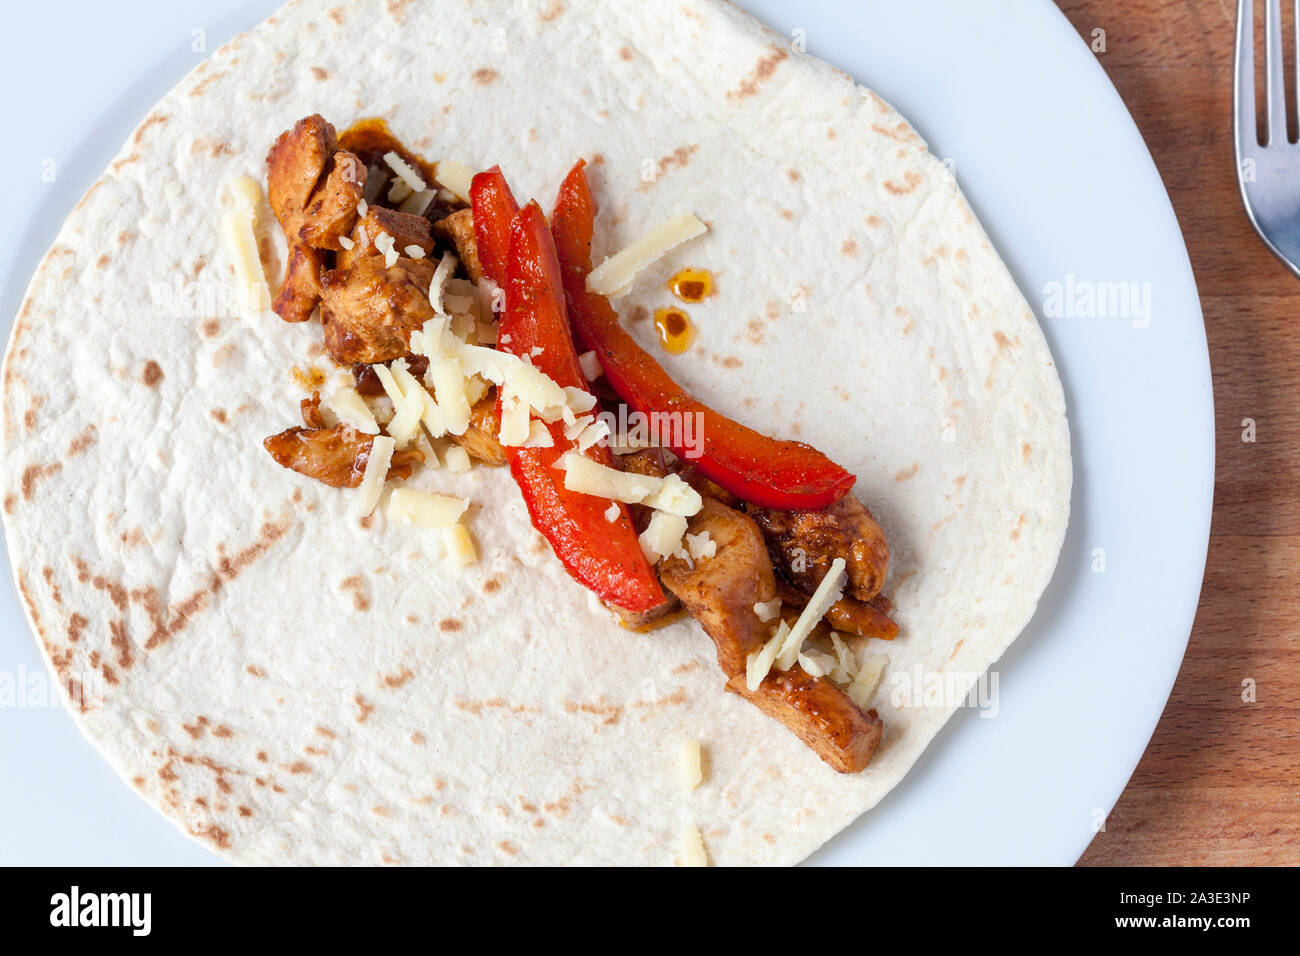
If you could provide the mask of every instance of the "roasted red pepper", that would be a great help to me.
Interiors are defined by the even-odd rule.
[[[519,209],[518,205],[499,167],[495,166],[477,174],[472,178],[470,191],[477,253],[485,274],[499,286],[505,287],[508,253],[512,224]]]
[[[617,314],[604,296],[586,291],[586,280],[592,266],[590,252],[596,207],[585,176],[585,162],[579,161],[564,179],[551,222],[574,336],[585,349],[594,349],[611,387],[634,410],[642,414],[661,413],[701,414],[702,456],[693,462],[701,473],[743,500],[765,507],[786,510],[819,510],[847,494],[856,477],[812,447],[799,442],[775,440],[731,420],[689,396],[621,326]],[[684,458],[688,449],[673,447]]]
[[[606,515],[611,503],[605,499],[565,489],[564,472],[554,466],[560,457],[575,448],[575,442],[565,438],[563,422],[548,425],[554,446],[541,448],[507,447],[510,470],[521,490],[534,526],[545,536],[570,575],[606,602],[633,613],[644,613],[666,602],[655,574],[640,547],[627,507],[617,502],[617,519],[611,522]],[[533,364],[561,386],[588,389],[571,338],[554,244],[541,208],[532,201],[516,215],[510,234],[505,280],[505,311],[499,326],[499,349],[527,357],[535,347],[544,350],[531,356]],[[507,206],[508,188],[474,204],[476,220],[481,206],[493,206],[490,216],[497,222]],[[584,454],[606,466],[613,467],[612,455],[606,446],[594,445]]]

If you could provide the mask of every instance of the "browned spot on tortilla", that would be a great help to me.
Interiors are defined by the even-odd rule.
[[[79,434],[70,444],[66,452],[66,457],[72,457],[84,451],[96,441],[96,426],[90,425]]]
[[[518,854],[518,850],[510,841],[502,841],[496,845],[501,851],[511,856],[515,856]]]
[[[902,470],[895,474],[894,480],[901,483],[913,477],[919,471],[919,463],[914,463],[909,467]]]
[[[905,143],[914,140],[914,135],[905,121],[900,120],[892,129],[883,126],[879,124],[872,124],[872,130],[897,142]]]
[[[312,768],[308,762],[300,760],[286,765],[282,765],[282,769],[285,769],[288,773],[296,775],[310,772]]]
[[[364,529],[370,529],[374,523],[374,516],[373,515],[367,515],[358,520],[358,524]]]
[[[219,334],[221,327],[220,321],[216,318],[210,318],[205,320],[200,327],[200,332],[203,337],[208,338],[212,338]]]
[[[325,69],[321,67],[313,66],[310,71],[314,79],[318,81],[323,81],[329,78],[329,72]]]
[[[218,158],[222,156],[235,154],[234,148],[226,141],[197,138],[191,143],[190,150],[191,154],[207,153],[212,158]]]
[[[795,217],[794,211],[782,208],[779,212],[781,218],[787,221],[793,221]]]
[[[761,345],[765,340],[764,326],[762,320],[756,318],[751,320],[747,323],[745,337],[749,342],[755,345]]]
[[[501,576],[499,574],[495,574],[485,581],[482,587],[483,591],[487,593],[495,593],[501,590],[503,583]]]
[[[21,492],[24,500],[31,500],[37,484],[44,479],[53,475],[60,471],[63,463],[57,462],[28,466],[22,473],[20,481]]]
[[[4,500],[4,509],[6,513],[12,514],[17,500],[16,496],[11,493],[5,495]]]
[[[896,195],[905,195],[911,193],[919,186],[922,181],[922,176],[918,173],[914,171],[907,171],[904,176],[904,182],[901,184],[891,180],[885,180],[883,184],[890,193]]]
[[[712,359],[726,369],[735,369],[744,365],[743,360],[735,356],[723,356],[715,355]]]
[[[191,97],[198,97],[203,95],[208,85],[225,75],[225,71],[216,71],[211,73],[196,84],[190,91],[188,95]]]
[[[994,331],[993,336],[994,340],[1000,350],[1008,350],[1014,346],[1012,342],[1002,331]]]
[[[304,753],[310,756],[326,756],[330,752],[326,749],[308,745],[303,748]]]
[[[129,669],[134,661],[129,639],[127,633],[125,620],[116,620],[110,623],[110,643],[117,652],[117,664],[124,669]]]
[[[182,723],[182,729],[193,739],[197,739],[202,736],[209,721],[205,716],[199,715],[192,726]]]
[[[52,567],[46,566],[42,568],[42,575],[47,585],[50,589],[52,598],[56,604],[62,604],[62,595],[61,590],[54,578],[54,572]]]
[[[1026,521],[1026,516],[1024,513],[1020,513],[1015,526],[1010,533],[1011,540],[1017,540]]]
[[[155,360],[148,360],[145,364],[141,374],[141,380],[146,386],[153,387],[157,385],[165,377],[161,367]]]
[[[394,675],[389,675],[381,674],[380,676],[384,685],[391,689],[396,689],[403,686],[413,679],[414,674],[408,667],[403,667],[400,672]]]
[[[340,584],[341,590],[351,593],[354,609],[358,611],[366,611],[370,605],[365,581],[361,576],[355,575],[344,579]]]
[[[551,0],[548,4],[539,11],[539,18],[542,22],[547,23],[552,22],[564,12],[565,8],[565,3],[561,0]]]
[[[371,808],[372,813],[384,817],[388,817],[391,812],[389,807],[381,805],[376,805]]]
[[[605,725],[611,725],[618,722],[623,710],[621,705],[606,703],[603,697],[597,702],[586,702],[564,701],[563,706],[567,713],[581,713],[594,715],[603,718],[601,723]]]
[[[343,7],[333,7],[327,13],[336,24],[343,24],[345,20],[345,12]]]
[[[1031,460],[1032,450],[1030,443],[1024,442],[1021,447],[1022,458],[1027,463]]]
[[[463,622],[456,618],[444,618],[438,622],[438,627],[440,631],[447,632],[453,632],[460,631],[463,626]]]
[[[155,126],[161,126],[165,124],[169,121],[170,117],[164,114],[156,113],[147,117],[141,124],[136,131],[133,138],[133,143],[138,145],[143,141],[144,135],[149,129]]]
[[[250,817],[253,813],[252,809],[245,805],[240,804],[236,809],[241,817]]]
[[[67,636],[69,641],[74,643],[79,640],[84,630],[88,624],[87,618],[78,613],[73,613],[69,619],[67,629]]]
[[[245,669],[247,673],[253,676],[261,678],[266,676],[265,670],[258,666],[249,664]]]
[[[359,713],[356,718],[357,723],[364,723],[369,717],[374,710],[374,705],[359,693],[355,696],[354,700],[359,709]]]
[[[784,48],[773,44],[768,47],[769,52],[760,58],[748,75],[735,90],[729,91],[727,94],[728,100],[739,101],[757,94],[760,84],[770,79],[781,62],[787,59],[788,55]]]
[[[872,228],[880,228],[883,224],[882,220],[876,215],[873,214],[868,216],[864,219],[867,225]]]
[[[111,262],[111,258],[106,252],[97,258],[95,262],[95,268],[101,270],[106,268]]]
[[[797,169],[789,168],[786,173],[787,177],[791,183],[797,183],[802,179],[801,175]]]
[[[142,604],[150,618],[152,630],[144,644],[145,650],[153,650],[185,628],[194,614],[206,607],[211,595],[218,593],[227,583],[235,579],[245,568],[268,552],[273,544],[285,535],[290,527],[289,522],[265,522],[260,529],[258,538],[250,545],[233,555],[225,555],[220,547],[216,570],[208,584],[172,606],[165,612],[156,589],[149,587],[131,592],[131,598]]]
[[[421,733],[417,731],[411,733],[410,738],[411,743],[418,746],[424,746],[426,742],[426,737]]]
[[[498,73],[495,69],[488,67],[484,67],[476,70],[471,74],[471,78],[477,85],[484,86],[491,84],[498,78]]]
[[[210,416],[217,422],[223,425],[228,423],[228,413],[223,409],[218,408],[210,410]]]
[[[216,350],[212,356],[212,368],[219,368],[238,354],[239,350],[237,346],[233,343],[227,343]]]
[[[632,50],[627,46],[625,45],[620,48],[619,53],[620,58],[625,61],[629,61],[633,60],[635,56]]]
[[[837,138],[837,133],[833,127],[828,127],[826,134],[827,139],[833,140]]]
[[[700,149],[696,143],[691,145],[678,147],[668,154],[658,159],[656,167],[656,179],[649,182],[643,182],[638,188],[643,191],[651,187],[657,179],[673,168],[684,168],[689,165],[691,158]]]
[[[846,256],[851,257],[858,255],[859,250],[858,244],[852,239],[845,239],[841,246],[841,253]]]
[[[224,724],[219,724],[211,730],[213,736],[220,738],[228,738],[233,736],[233,730],[228,726]]]

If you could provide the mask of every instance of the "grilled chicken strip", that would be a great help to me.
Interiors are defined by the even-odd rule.
[[[746,510],[763,530],[773,562],[789,581],[807,594],[813,593],[837,556],[845,559],[847,573],[846,594],[863,602],[870,601],[878,595],[888,572],[889,550],[884,533],[864,505],[855,496],[847,495],[821,511],[778,511],[749,505]]]
[[[472,281],[479,283],[483,277],[482,265],[478,256],[472,210],[467,208],[451,213],[434,225],[434,230],[438,235],[451,241],[456,248],[458,257],[466,269]]]
[[[386,268],[383,256],[368,256],[355,261],[348,268],[329,270],[322,274],[321,316],[327,353],[339,364],[374,364],[402,357],[409,351],[410,334],[435,315],[426,294],[436,265],[426,259],[400,258],[392,268]]]
[[[831,767],[842,773],[854,773],[866,767],[881,738],[881,722],[875,711],[863,711],[827,677],[812,678],[796,665],[786,672],[772,671],[753,693],[746,685],[747,657],[761,648],[770,635],[772,624],[759,621],[753,604],[772,600],[778,586],[763,536],[750,516],[707,497],[702,508],[689,522],[691,534],[707,532],[718,547],[714,556],[691,563],[673,556],[658,565],[662,584],[679,599],[714,642],[719,664],[728,678],[727,689],[751,701],[765,713],[786,725]]]
[[[321,298],[319,272],[324,263],[318,250],[340,250],[339,237],[347,234],[356,218],[356,206],[362,198],[367,171],[365,165],[352,153],[337,150],[337,137],[333,126],[316,113],[301,120],[277,139],[268,154],[268,200],[290,246],[286,274],[272,308],[285,320],[295,322],[307,320]]]
[[[341,423],[329,428],[294,427],[264,439],[264,447],[280,465],[334,487],[354,488],[360,486],[375,436],[360,432],[348,424]],[[416,449],[395,451],[386,477],[402,479],[409,477],[415,466],[423,461],[423,454]],[[304,408],[304,416],[311,414]]]
[[[348,269],[357,259],[380,254],[373,241],[382,233],[394,238],[393,248],[401,255],[407,255],[408,246],[418,246],[428,257],[435,249],[428,220],[422,216],[402,212],[375,205],[368,205],[365,217],[357,220],[350,235],[353,245],[352,249],[341,251],[336,259],[336,269]]]

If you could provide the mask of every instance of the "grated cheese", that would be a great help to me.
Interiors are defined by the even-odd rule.
[[[769,601],[765,602],[758,602],[753,605],[753,610],[760,621],[765,623],[774,619],[779,613],[782,602],[781,598],[777,597]]]
[[[354,516],[359,518],[369,516],[374,510],[382,493],[395,445],[394,440],[389,436],[376,435],[372,440],[363,478],[353,505]]]
[[[682,538],[688,526],[686,518],[657,510],[652,516],[647,528],[638,538],[643,552],[649,562],[653,565],[660,559],[669,557],[681,550]]]
[[[870,702],[882,677],[889,658],[883,655],[870,655],[862,662],[855,677],[846,690],[848,695],[858,707],[866,709]]]
[[[338,241],[341,247],[345,250],[350,250],[354,248],[355,244],[351,237],[340,235]]]
[[[686,534],[685,539],[688,551],[692,559],[697,561],[716,556],[717,550],[717,542],[712,539],[707,529],[699,534]]]
[[[417,171],[398,154],[394,151],[389,151],[382,156],[385,162],[401,181],[405,183],[411,192],[418,192],[426,189],[427,185]]]
[[[708,228],[692,213],[682,213],[663,222],[605,261],[591,271],[586,282],[587,291],[613,297],[626,293],[638,273],[655,262],[673,248],[704,233]]]
[[[463,164],[448,160],[443,160],[438,163],[435,170],[436,181],[452,193],[463,202],[470,203],[471,199],[470,195],[471,185],[474,174],[473,170]]]
[[[529,425],[529,434],[527,439],[520,447],[531,448],[554,447],[554,439],[549,429],[542,421],[532,420]]]
[[[468,507],[469,500],[446,496],[426,493],[399,487],[391,493],[387,510],[388,518],[406,524],[435,529],[448,528],[457,523]]]
[[[701,782],[703,777],[701,743],[696,739],[686,739],[678,746],[677,759],[680,778],[685,791],[693,791]]]
[[[325,402],[339,419],[351,425],[359,431],[369,434],[378,434],[379,426],[374,414],[359,393],[351,386],[339,386]]]
[[[249,176],[243,175],[227,183],[227,195],[232,207],[221,216],[221,230],[224,243],[238,280],[245,291],[248,308],[247,318],[253,318],[270,309],[271,297],[258,250],[256,235],[256,216],[262,197],[260,186]]]
[[[702,506],[701,496],[675,474],[663,478],[626,472],[605,466],[580,454],[568,452],[555,464],[565,470],[565,489],[631,504],[643,504],[683,518],[696,514]]]
[[[831,606],[841,598],[843,585],[847,577],[845,559],[837,557],[804,608],[782,647],[777,662],[778,669],[788,670],[797,660],[804,641]]]
[[[469,470],[471,466],[471,461],[468,453],[463,447],[453,444],[444,451],[444,462],[449,472],[464,472]]]
[[[414,260],[419,260],[425,258],[426,254],[424,249],[417,245],[411,244],[404,248],[403,252],[408,257]]]
[[[747,659],[746,676],[746,687],[751,692],[755,692],[769,673],[775,660],[790,632],[788,625],[782,620],[772,636],[761,649],[750,654]]]
[[[426,188],[413,193],[403,201],[398,208],[400,212],[418,215],[422,214],[433,201],[436,196],[436,190]]]
[[[529,405],[520,399],[511,389],[505,388],[502,393],[502,403],[501,416],[498,438],[504,447],[516,447],[527,441],[531,432]]]
[[[471,411],[466,388],[466,380],[459,362],[455,357],[431,359],[425,378],[426,384],[433,388],[435,397],[442,416],[442,424],[448,434],[463,435],[468,429]]]
[[[459,522],[443,531],[444,540],[449,556],[461,566],[468,566],[477,562],[477,552],[472,538],[467,527]]]
[[[376,249],[384,255],[386,268],[392,268],[397,262],[400,256],[394,247],[395,241],[393,237],[385,232],[381,231],[375,238],[373,243]]]
[[[707,855],[700,832],[697,826],[689,823],[683,830],[680,839],[680,861],[683,866],[694,867],[705,867],[709,866]]]
[[[599,360],[594,350],[582,353],[579,357],[579,363],[585,378],[589,381],[594,381],[603,374],[603,369]]]
[[[607,521],[611,523],[616,522],[620,516],[621,510],[617,502],[612,502],[609,508],[604,512],[604,516]]]
[[[420,419],[431,436],[437,438],[445,434],[446,430],[441,410],[433,397],[410,371],[404,359],[397,359],[389,367],[393,377],[405,396],[416,395],[421,405]]]
[[[454,254],[447,252],[442,257],[432,277],[428,297],[436,315],[447,318],[448,313],[445,309],[443,301],[443,287],[452,276],[458,264],[458,260]],[[431,344],[435,346],[440,345],[440,337],[436,337]]]

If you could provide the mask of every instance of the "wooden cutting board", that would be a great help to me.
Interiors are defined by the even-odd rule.
[[[1300,864],[1300,282],[1264,248],[1246,219],[1237,187],[1232,132],[1232,85],[1236,3],[1223,0],[1060,0],[1059,6],[1090,46],[1104,33],[1105,49],[1095,54],[1132,113],[1165,182],[1183,231],[1201,296],[1213,373],[1217,469],[1213,519],[1206,575],[1188,650],[1168,705],[1139,766],[1106,823],[1079,862],[1083,865],[1188,864]],[[1254,442],[1243,441],[1246,419],[1254,420]],[[1242,699],[1246,681],[1254,684],[1254,702]]]

